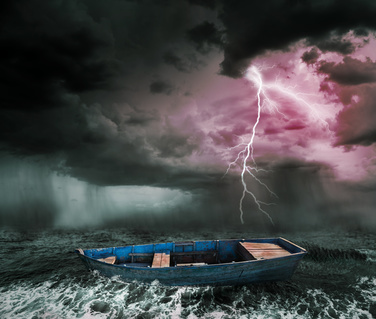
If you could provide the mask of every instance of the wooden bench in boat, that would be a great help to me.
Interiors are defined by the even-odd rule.
[[[97,260],[103,262],[110,264],[115,264],[116,260],[116,256],[110,256],[110,257],[99,259]]]
[[[292,254],[283,248],[276,244],[270,243],[261,243],[243,242],[239,242],[239,254],[246,260],[252,260],[267,259],[287,256]]]
[[[171,254],[162,252],[163,253],[154,253],[153,261],[152,264],[152,268],[156,268],[169,267],[170,265],[170,255]]]

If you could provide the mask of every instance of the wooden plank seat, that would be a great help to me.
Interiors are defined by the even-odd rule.
[[[99,259],[97,260],[103,262],[110,264],[115,264],[116,260],[116,256],[108,256],[110,257]]]
[[[283,248],[276,244],[270,243],[259,243],[243,242],[239,242],[239,252],[241,256],[247,260],[252,260],[267,259],[287,256],[292,254]]]
[[[170,254],[166,252],[163,252],[159,253],[154,253],[153,261],[152,264],[152,268],[156,268],[169,267],[170,265]]]

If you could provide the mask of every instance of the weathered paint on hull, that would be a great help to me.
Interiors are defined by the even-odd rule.
[[[128,267],[120,265],[109,265],[87,257],[79,254],[79,256],[89,270],[96,270],[102,275],[109,277],[117,276],[123,280],[128,282],[135,281],[150,283],[157,280],[162,284],[172,286],[195,285],[243,285],[252,283],[272,281],[281,281],[290,279],[304,254],[294,254],[289,256],[280,258],[239,262],[203,266],[154,268]]]

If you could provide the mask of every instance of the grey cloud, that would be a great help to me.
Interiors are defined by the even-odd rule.
[[[191,155],[193,151],[198,149],[199,145],[189,140],[189,136],[181,134],[172,135],[166,134],[161,136],[158,140],[158,146],[159,156],[163,158],[168,157],[172,157],[179,158]]]
[[[196,55],[192,53],[190,54],[185,54],[184,57],[180,57],[176,55],[171,51],[166,51],[163,56],[163,60],[166,64],[174,66],[177,70],[182,72],[189,73],[193,71],[193,70],[197,70],[206,64],[203,61],[199,60]]]
[[[376,28],[375,18],[376,12],[375,2],[367,0],[357,1],[353,0],[339,1],[334,0],[326,1],[261,1],[256,2],[224,0],[220,18],[223,24],[225,32],[224,55],[224,60],[221,65],[222,74],[234,77],[240,77],[252,58],[269,50],[285,50],[290,45],[299,40],[306,39],[310,45],[317,45],[324,50],[347,53],[352,50],[351,44],[342,38],[348,31],[359,28],[363,30]]]
[[[40,109],[66,105],[66,102],[63,97],[66,92],[78,93],[99,88],[110,88],[111,80],[118,72],[118,61],[111,56],[111,52],[113,45],[113,38],[110,28],[105,24],[95,22],[87,13],[84,7],[75,1],[68,0],[60,3],[34,0],[35,1],[14,1],[8,4],[8,16],[0,21],[3,31],[0,37],[0,41],[3,48],[0,53],[1,61],[0,92],[3,99],[2,108],[29,110],[34,111]]]
[[[3,2],[0,23],[3,31],[0,36],[1,45],[4,49],[0,51],[2,72],[0,76],[0,91],[3,101],[0,107],[0,141],[2,149],[18,156],[40,155],[62,159],[65,164],[58,167],[62,172],[94,184],[124,185],[153,185],[158,183],[175,184],[174,178],[186,169],[169,164],[169,158],[181,158],[195,150],[198,144],[190,137],[179,132],[170,138],[167,131],[153,147],[146,141],[163,127],[162,118],[150,100],[146,103],[148,92],[157,93],[153,98],[162,99],[164,94],[172,94],[174,87],[168,81],[147,81],[139,74],[149,74],[159,67],[163,53],[183,43],[183,48],[179,52],[180,62],[172,56],[165,56],[166,62],[189,73],[203,64],[192,51],[186,39],[186,31],[205,17],[192,20],[202,8],[191,5],[185,1],[123,1],[111,0],[105,3],[101,1],[69,0],[64,1],[17,0]],[[171,152],[166,145],[172,145]],[[161,159],[156,161],[156,153]]]
[[[188,0],[188,2],[194,5],[197,5],[205,7],[212,9],[214,9],[218,3],[220,1],[216,0]]]
[[[172,85],[164,81],[158,80],[159,81],[155,81],[150,84],[150,92],[154,94],[158,94],[163,93],[169,95],[170,95],[173,90],[173,89]]]
[[[316,63],[318,73],[328,75],[321,85],[321,90],[336,97],[339,101],[347,106],[338,113],[336,123],[333,127],[337,138],[333,146],[343,146],[347,149],[351,149],[353,146],[358,145],[368,146],[376,142],[375,117],[375,111],[376,107],[375,103],[376,63],[368,58],[364,61],[345,56],[341,63],[327,62],[323,60]],[[328,82],[335,84],[329,87]]]
[[[350,54],[355,51],[356,46],[350,41],[348,40],[343,39],[339,36],[335,36],[337,37],[333,37],[321,40],[310,39],[309,44],[314,44],[323,52],[336,52],[345,55]]]
[[[327,74],[329,80],[343,85],[358,85],[364,83],[369,83],[376,82],[376,63],[368,58],[365,62],[349,57],[345,57],[342,62],[337,64],[333,62],[329,62],[323,61],[320,62],[318,70],[320,73]]]
[[[195,43],[197,50],[202,53],[207,53],[212,46],[218,47],[222,47],[223,42],[222,37],[223,32],[218,30],[218,29],[214,23],[206,21],[201,24],[196,26],[188,31],[187,32],[188,39]]]
[[[163,116],[154,111],[152,103],[142,107],[142,102],[133,103],[131,94],[162,93],[153,95],[153,99],[167,98],[163,94],[172,94],[173,85],[166,81],[147,81],[134,75],[156,72],[161,61],[187,73],[201,66],[200,60],[188,50],[172,50],[189,40],[202,54],[213,48],[224,48],[225,59],[222,65],[222,73],[238,77],[245,61],[269,49],[285,49],[288,44],[303,38],[310,39],[308,43],[315,44],[331,38],[335,29],[339,38],[351,28],[363,23],[365,30],[374,26],[375,7],[371,1],[319,2],[314,1],[290,2],[275,2],[226,1],[220,2],[180,1],[81,1],[18,1],[1,3],[3,9],[0,23],[4,31],[0,36],[2,46],[7,49],[0,52],[2,58],[1,93],[4,102],[0,111],[0,145],[6,150],[20,156],[40,154],[66,160],[61,171],[91,183],[102,185],[150,185],[188,189],[221,190],[225,181],[220,180],[224,172],[208,172],[204,169],[184,167],[184,158],[198,151],[203,133],[192,129],[192,136],[180,128],[163,128]],[[191,4],[199,4],[220,10],[220,21],[213,23],[213,11]],[[223,131],[216,137],[218,143],[230,143],[229,132]],[[212,104],[223,108],[237,99],[233,98]],[[128,102],[131,106],[118,105]],[[105,99],[111,95],[111,103]],[[323,16],[322,23],[316,23]]]
[[[82,0],[86,5],[88,11],[95,21],[100,21],[105,19],[110,23],[112,32],[116,42],[117,53],[126,59],[127,66],[131,67],[135,67],[135,63],[143,62],[150,66],[159,62],[157,57],[160,55],[161,50],[165,50],[165,46],[180,42],[191,22],[191,16],[197,13],[198,9],[184,1],[163,0],[163,1],[148,0],[132,2],[111,0],[105,3],[103,1],[91,0]]]
[[[337,139],[335,146],[345,146],[350,147],[354,145],[362,145],[367,146],[376,142],[376,129],[375,125],[376,121],[376,111],[375,113],[376,105],[376,89],[375,85],[362,85],[356,92],[359,98],[357,103],[353,103],[344,109],[340,111],[337,117],[337,126],[335,127]]]
[[[311,65],[316,63],[320,55],[320,54],[316,48],[313,48],[309,51],[304,52],[302,56],[301,57],[302,61],[306,63],[307,65]]]
[[[166,123],[162,126],[160,134],[156,134],[149,138],[149,142],[154,146],[157,153],[159,157],[164,158],[182,158],[191,155],[194,151],[198,151],[203,138],[203,133],[198,129],[194,127],[195,124],[190,122],[186,120],[186,123],[176,126],[172,125],[170,121],[166,118]]]
[[[173,66],[178,70],[184,72],[188,72],[188,69],[186,65],[182,59],[170,51],[168,51],[163,55],[163,59],[165,63]]]

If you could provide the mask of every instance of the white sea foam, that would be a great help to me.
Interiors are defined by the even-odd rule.
[[[376,250],[366,249],[358,249],[356,250],[365,255],[366,255],[367,261],[372,262],[376,262]]]
[[[371,312],[360,305],[358,301],[350,298],[342,299],[334,298],[320,289],[307,289],[305,298],[291,296],[287,300],[283,293],[274,295],[259,293],[255,296],[253,291],[246,288],[236,289],[229,303],[220,303],[217,295],[221,293],[221,288],[205,287],[177,287],[167,288],[155,283],[149,286],[133,283],[127,284],[115,279],[111,280],[95,276],[96,284],[86,287],[83,283],[50,281],[37,285],[25,283],[11,286],[9,290],[0,292],[0,308],[2,312],[2,318],[42,318],[46,319],[65,318],[132,318],[142,315],[147,315],[152,318],[206,318],[210,319],[245,318],[331,318],[357,318],[361,315],[365,318],[372,318]],[[357,283],[366,302],[376,302],[376,279],[363,278]]]
[[[360,278],[354,286],[356,296],[350,294],[331,293],[322,289],[308,289],[302,291],[291,289],[285,292],[282,285],[270,291],[264,287],[257,288],[251,287],[165,287],[156,282],[150,285],[144,285],[137,283],[125,283],[116,278],[108,279],[95,275],[90,277],[88,281],[80,280],[51,278],[50,280],[42,283],[18,282],[0,290],[0,304],[1,318],[39,318],[48,319],[71,318],[134,318],[139,316],[149,318],[183,318],[192,319],[196,318],[221,319],[238,318],[242,319],[283,318],[372,318],[370,306],[376,302],[376,278],[364,277]]]

